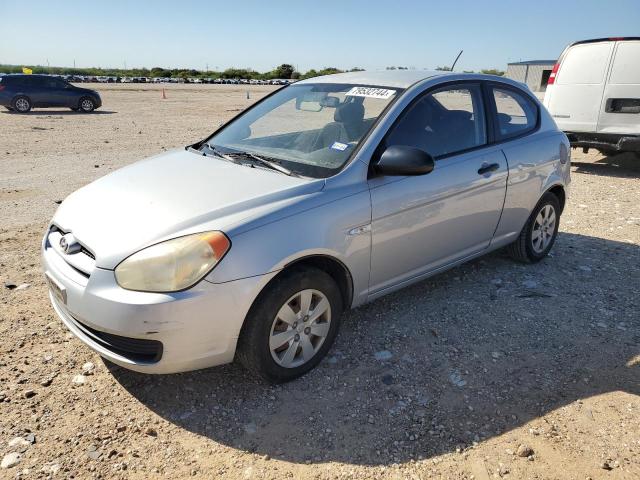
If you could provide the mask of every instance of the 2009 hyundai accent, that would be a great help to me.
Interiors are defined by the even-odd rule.
[[[186,371],[240,360],[246,367],[272,381],[287,381],[308,372],[325,356],[337,334],[342,312],[496,249],[506,247],[517,260],[534,263],[544,258],[553,246],[570,181],[569,142],[540,103],[522,84],[492,76],[435,72],[401,71],[397,72],[355,72],[311,79],[278,89],[195,145],[138,162],[104,177],[71,194],[59,207],[42,242],[43,263],[53,306],[67,327],[87,345],[114,363],[140,372],[159,373]]]

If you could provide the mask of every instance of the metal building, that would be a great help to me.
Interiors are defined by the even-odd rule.
[[[545,92],[549,77],[556,61],[557,60],[533,60],[527,61],[511,63],[507,65],[506,77],[527,84],[532,91],[537,92]]]

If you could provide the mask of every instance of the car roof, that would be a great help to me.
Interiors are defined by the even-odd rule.
[[[297,82],[297,84],[313,83],[314,84],[318,83],[355,84],[385,87],[407,88],[418,82],[432,77],[446,75],[452,73],[445,71],[413,70],[385,70],[383,71],[358,71],[315,77]]]

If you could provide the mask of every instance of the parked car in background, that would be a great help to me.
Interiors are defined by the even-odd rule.
[[[640,37],[622,37],[578,41],[565,49],[552,71],[544,98],[544,104],[560,128],[568,134],[572,146],[597,149],[607,155],[624,151],[634,152],[640,157]]]
[[[148,373],[178,372],[227,363],[236,358],[251,370],[276,383],[297,378],[318,364],[334,342],[344,309],[355,307],[506,245],[515,260],[534,263],[546,257],[555,242],[570,180],[569,142],[534,95],[519,83],[497,76],[418,71],[348,72],[305,80],[274,91],[199,143],[134,164],[83,187],[62,202],[43,238],[42,258],[53,307],[70,331],[105,358],[125,367]]]
[[[87,113],[91,112],[102,105],[100,95],[94,90],[77,87],[59,77],[44,75],[33,75],[14,74],[3,76],[0,80],[0,104],[9,110],[25,113],[33,108],[46,107],[67,107],[73,110]]]

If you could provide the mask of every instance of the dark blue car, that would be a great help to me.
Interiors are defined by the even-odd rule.
[[[102,105],[101,99],[98,93],[93,90],[77,87],[58,77],[43,75],[31,75],[13,74],[0,77],[0,105],[10,110],[21,113],[25,113],[36,107],[68,107],[75,111],[90,112]]]

